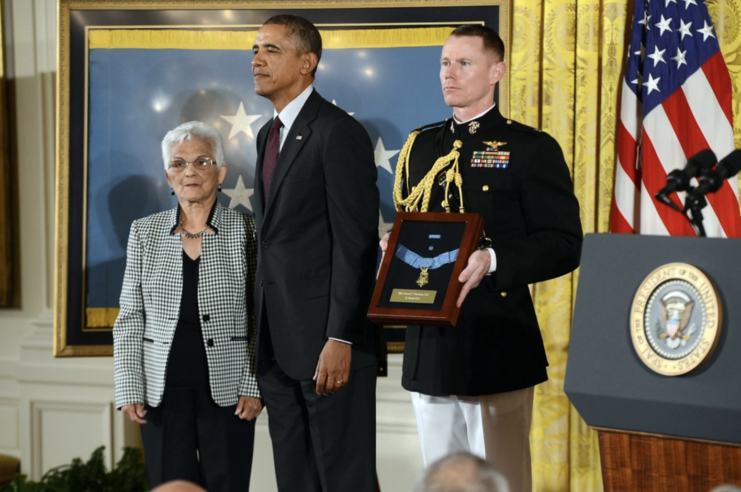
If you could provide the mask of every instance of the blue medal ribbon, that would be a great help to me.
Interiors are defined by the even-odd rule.
[[[411,251],[403,245],[398,245],[395,256],[407,264],[415,268],[436,269],[447,264],[455,262],[457,260],[459,249],[443,253],[433,258],[425,258]]]

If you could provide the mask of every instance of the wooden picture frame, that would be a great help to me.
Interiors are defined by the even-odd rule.
[[[456,325],[460,309],[456,304],[463,285],[458,280],[471,254],[478,249],[484,226],[484,219],[478,213],[438,213],[398,212],[389,240],[387,250],[382,261],[368,316],[371,321],[381,324],[437,325],[451,327]]]
[[[249,1],[59,0],[57,165],[54,342],[54,356],[106,356],[112,354],[112,326],[118,312],[116,289],[122,279],[128,228],[132,220],[175,206],[162,175],[159,142],[166,131],[189,118],[218,123],[226,144],[228,170],[220,203],[250,212],[250,191],[254,177],[254,135],[272,115],[272,105],[254,100],[249,69],[254,33],[270,15],[288,12],[308,18],[316,24],[323,36],[327,68],[320,66],[315,87],[324,96],[352,114],[366,127],[376,149],[381,205],[379,212],[379,238],[395,215],[391,194],[396,157],[408,133],[419,125],[443,119],[451,114],[440,95],[438,72],[440,48],[452,28],[465,23],[482,23],[497,28],[505,41],[509,40],[509,12],[506,0],[384,1]],[[381,70],[392,70],[396,54],[419,49],[415,59],[427,67],[407,75],[398,72],[384,77]],[[508,78],[499,82],[498,102],[502,112],[508,114]],[[404,329],[392,329],[388,338],[391,352],[401,351]],[[361,85],[371,80],[394,85],[379,91],[381,102]],[[351,54],[377,60],[376,66],[346,63]],[[252,127],[242,120],[242,132],[232,133],[241,115],[258,117]],[[194,81],[203,88],[166,86],[172,80]],[[133,101],[133,91],[152,98],[145,107]],[[183,59],[198,60],[193,66],[178,61]]]
[[[15,194],[13,188],[14,178],[11,166],[9,141],[10,137],[9,128],[9,112],[7,86],[7,73],[5,65],[6,56],[5,51],[5,33],[4,24],[5,18],[4,1],[0,0],[0,188],[0,307],[13,307],[17,302],[16,294],[14,290],[17,286],[17,272],[14,268],[14,257],[16,244],[13,233],[15,225],[14,209]]]

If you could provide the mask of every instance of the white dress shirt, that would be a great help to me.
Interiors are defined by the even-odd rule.
[[[306,89],[293,100],[279,113],[274,110],[274,117],[279,116],[283,126],[280,132],[280,145],[279,150],[282,150],[286,137],[301,110],[313,91],[313,85],[309,85]]]

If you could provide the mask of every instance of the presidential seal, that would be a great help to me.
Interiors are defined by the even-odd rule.
[[[712,353],[719,339],[722,321],[722,311],[720,298],[712,282],[696,267],[683,263],[670,263],[656,269],[647,276],[638,288],[632,304],[630,329],[633,345],[640,359],[652,370],[663,375],[674,376],[685,374],[700,366]]]

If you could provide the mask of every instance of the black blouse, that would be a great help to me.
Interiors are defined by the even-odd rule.
[[[199,275],[200,255],[196,260],[191,259],[183,250],[183,286],[180,307],[180,311],[179,320],[191,324],[200,324],[198,305],[198,283]]]

